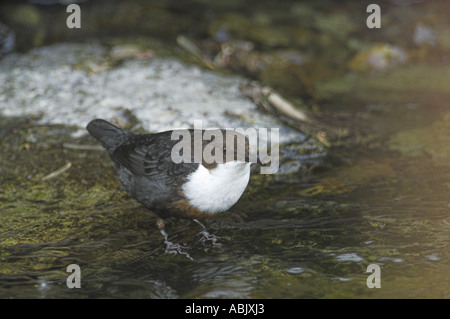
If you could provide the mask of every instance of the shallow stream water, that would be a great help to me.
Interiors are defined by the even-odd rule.
[[[221,248],[199,241],[202,228],[196,223],[180,220],[167,220],[168,237],[175,243],[187,243],[192,260],[181,254],[175,255],[164,253],[164,244],[155,224],[155,216],[128,197],[120,189],[106,155],[98,152],[68,152],[77,170],[55,182],[29,185],[24,178],[23,184],[14,187],[29,188],[25,193],[11,188],[2,197],[2,269],[0,293],[4,297],[50,297],[217,298],[372,298],[449,297],[449,192],[450,168],[446,160],[427,154],[436,150],[439,154],[449,149],[433,132],[448,130],[445,105],[429,105],[425,103],[413,110],[404,110],[411,115],[398,118],[402,114],[389,110],[377,111],[370,123],[395,122],[397,126],[388,133],[379,132],[381,137],[370,147],[336,149],[330,155],[308,164],[315,167],[296,175],[279,175],[276,179],[259,184],[257,168],[250,185],[251,193],[245,195],[226,217],[204,221],[208,231],[220,237]],[[394,150],[390,146],[398,138],[431,141],[420,145],[424,150],[416,154]],[[78,264],[82,271],[82,289],[67,289],[65,268],[70,264]],[[366,271],[370,264],[380,265],[381,288],[368,288],[366,282],[369,275]],[[82,169],[88,166],[97,173],[89,177]],[[79,194],[79,180],[89,191]],[[426,116],[432,108],[434,116]]]
[[[106,152],[66,149],[61,144],[74,142],[73,134],[79,129],[71,126],[39,124],[33,117],[1,118],[0,133],[1,144],[0,241],[0,298],[450,298],[450,114],[448,103],[449,64],[422,61],[367,77],[362,81],[350,76],[326,83],[321,90],[330,96],[320,106],[332,126],[345,115],[344,123],[362,128],[350,138],[317,155],[299,155],[297,144],[283,145],[281,151],[282,170],[277,175],[261,176],[255,166],[247,192],[230,212],[221,217],[202,221],[208,232],[219,237],[220,247],[200,240],[201,227],[193,221],[173,219],[166,220],[166,230],[172,242],[186,245],[188,255],[166,253],[163,239],[156,226],[156,216],[138,204],[121,189]],[[66,280],[70,274],[66,270],[69,264],[78,264],[81,270],[81,289],[69,289]],[[72,168],[53,179],[42,181],[43,176],[65,162],[70,160]],[[379,288],[368,288],[369,265],[379,265]],[[86,137],[75,139],[82,144],[93,143]],[[286,173],[284,164],[300,167]]]

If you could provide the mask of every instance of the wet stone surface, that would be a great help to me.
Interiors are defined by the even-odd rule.
[[[114,3],[105,12],[101,2],[86,1],[84,18],[92,26],[81,30],[77,37],[66,29],[51,28],[49,24],[65,23],[65,12],[28,4],[1,6],[0,20],[9,28],[1,34],[17,34],[16,49],[0,58],[0,298],[449,298],[450,152],[448,97],[449,59],[447,3],[435,1],[392,3],[383,8],[383,28],[375,32],[359,25],[365,22],[365,7],[352,1],[319,4],[315,2],[290,3],[216,2],[207,12],[202,1],[190,7],[175,3],[131,1],[129,5]],[[96,142],[87,135],[84,126],[95,117],[103,117],[138,133],[193,126],[193,119],[202,119],[204,127],[280,127],[280,167],[277,174],[261,175],[255,167],[246,193],[231,210],[219,218],[202,221],[209,233],[217,236],[221,245],[202,240],[203,227],[189,220],[167,219],[165,228],[171,242],[185,246],[189,255],[165,253],[166,246],[156,224],[156,216],[134,201],[122,190],[107,154],[94,148]],[[245,95],[240,88],[251,79],[276,91],[298,111],[306,113],[320,130],[307,130]],[[66,267],[72,263],[81,266],[81,289],[68,289]],[[377,264],[381,271],[381,289],[367,288],[367,266]],[[134,36],[114,35],[121,25]],[[20,16],[30,17],[25,24]]]

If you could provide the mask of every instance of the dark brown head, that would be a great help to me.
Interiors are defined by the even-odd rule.
[[[220,163],[224,163],[233,161],[246,162],[251,162],[250,153],[250,146],[248,138],[244,135],[233,130],[215,129],[210,130],[203,130],[202,151],[202,159],[201,161],[204,166],[209,169],[215,168]]]

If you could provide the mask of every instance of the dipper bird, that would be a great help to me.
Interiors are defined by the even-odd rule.
[[[173,160],[173,149],[179,141],[171,138],[173,131],[168,131],[152,134],[136,135],[126,131],[102,119],[94,119],[87,126],[88,132],[101,143],[108,153],[118,173],[119,180],[127,192],[136,200],[162,218],[173,216],[194,219],[214,216],[231,208],[239,199],[248,185],[250,175],[249,144],[247,137],[232,130],[219,130],[215,132],[223,137],[209,140],[201,139],[200,145],[195,143],[194,138],[203,135],[206,130],[187,130],[190,139],[184,146],[190,146],[192,153],[188,161],[177,163]],[[223,156],[216,156],[214,162],[204,156],[197,158],[195,154],[204,155],[205,150],[223,151]],[[197,144],[201,148],[200,152],[194,149]],[[227,145],[232,140],[234,145]]]

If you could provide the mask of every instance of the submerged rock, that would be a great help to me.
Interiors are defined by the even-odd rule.
[[[257,106],[240,92],[239,86],[243,78],[236,76],[224,76],[169,58],[156,58],[151,55],[144,59],[125,58],[119,65],[107,65],[118,49],[114,47],[111,53],[104,47],[98,44],[59,44],[32,50],[26,54],[11,54],[0,61],[0,83],[7,83],[0,87],[0,113],[4,116],[14,116],[41,115],[39,123],[72,125],[80,128],[79,135],[85,134],[85,126],[91,120],[98,117],[116,121],[123,125],[135,125],[127,120],[131,117],[140,121],[144,130],[152,132],[172,129],[193,127],[195,120],[202,120],[203,128],[215,127],[244,128],[253,127],[280,128],[280,142],[297,141],[304,139],[303,135],[297,131],[281,124],[277,119],[258,111]]]
[[[25,4],[21,3],[17,4],[11,3],[2,3],[0,6],[0,19],[13,31],[16,36],[14,40],[16,49],[20,51],[28,48],[42,45],[45,40],[47,32],[45,25],[46,22],[41,13],[36,6],[29,4]]]
[[[351,70],[356,71],[381,71],[392,68],[397,65],[403,63],[407,61],[407,55],[405,51],[399,47],[393,45],[387,44],[378,44],[380,45],[375,45],[369,49],[359,53],[349,62],[349,66]]]
[[[416,158],[425,157],[437,165],[448,166],[450,153],[450,139],[448,134],[450,117],[450,113],[443,113],[441,119],[428,126],[421,127],[417,127],[401,131],[391,136],[388,145],[390,149],[397,151],[404,156]]]
[[[15,44],[15,33],[6,26],[0,23],[0,57],[14,50]]]
[[[418,23],[415,27],[413,38],[414,43],[419,46],[423,45],[436,46],[437,42],[437,39],[435,31],[430,27],[422,23]]]

